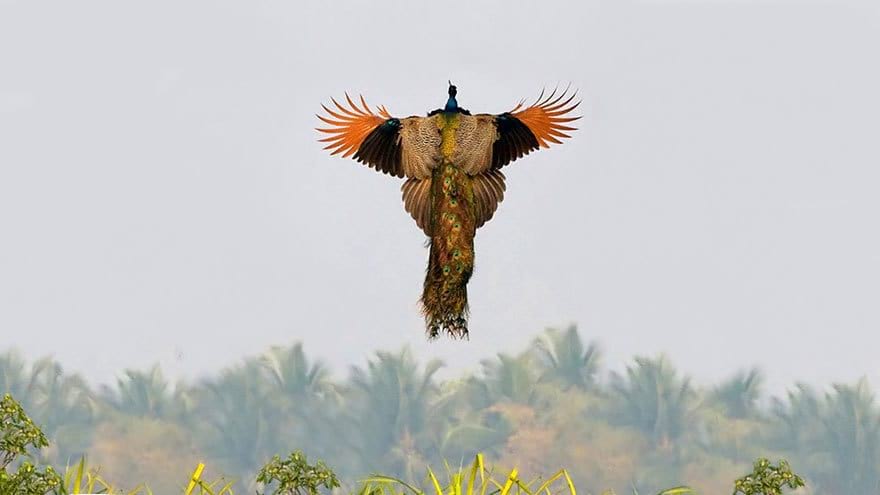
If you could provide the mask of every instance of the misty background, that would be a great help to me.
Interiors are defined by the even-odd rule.
[[[30,359],[49,354],[95,383],[111,383],[123,368],[145,368],[156,362],[172,377],[197,378],[273,345],[299,341],[340,375],[374,351],[409,345],[419,357],[446,361],[443,377],[477,367],[479,358],[523,348],[542,328],[577,323],[583,337],[602,342],[607,368],[620,371],[633,355],[666,352],[682,371],[711,382],[752,364],[766,370],[769,390],[779,393],[798,380],[820,384],[866,377],[880,384],[877,351],[880,316],[880,230],[877,226],[880,149],[880,7],[873,1],[738,1],[406,2],[36,2],[0,0],[0,348],[18,348]],[[580,89],[582,119],[573,139],[505,167],[509,188],[497,214],[476,236],[476,271],[470,284],[471,340],[426,342],[417,303],[427,261],[423,235],[403,208],[398,180],[322,151],[314,129],[319,105],[350,91],[398,116],[422,114],[444,103],[448,78],[459,87],[459,104],[474,112],[502,112],[560,83]]]

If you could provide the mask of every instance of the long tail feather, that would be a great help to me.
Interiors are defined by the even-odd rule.
[[[456,280],[450,280],[450,273],[444,273],[444,265],[441,259],[441,250],[436,240],[432,239],[430,248],[429,261],[421,303],[426,322],[426,331],[429,339],[434,339],[444,332],[453,338],[468,338],[467,322],[468,312],[467,289],[467,281],[460,278]]]
[[[426,331],[429,339],[436,338],[442,331],[455,338],[464,338],[468,336],[467,319],[468,315],[467,284],[473,272],[474,262],[474,238],[476,227],[473,186],[473,180],[452,164],[444,163],[434,174],[431,185],[431,201],[430,252],[422,299],[422,308],[426,321]]]

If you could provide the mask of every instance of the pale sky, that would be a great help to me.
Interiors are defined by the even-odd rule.
[[[445,376],[476,368],[480,358],[522,349],[545,327],[578,323],[584,337],[601,341],[609,368],[619,370],[636,354],[666,352],[681,369],[706,383],[753,364],[764,368],[775,391],[800,380],[824,384],[866,376],[880,386],[880,231],[877,227],[880,210],[880,9],[874,1],[659,1],[599,0],[560,2],[266,1],[41,2],[0,0],[0,351],[16,346],[31,358],[49,354],[96,383],[110,382],[126,367],[144,368],[158,361],[170,376],[197,378],[274,345],[304,341],[308,355],[326,360],[341,378],[375,351],[410,344],[421,358],[438,357],[450,365]],[[459,86],[459,104],[475,112],[501,112],[559,83],[579,88],[583,118],[573,140],[506,166],[508,192],[496,215],[476,236],[476,271],[470,284],[471,340],[427,342],[417,305],[427,260],[423,235],[402,207],[399,180],[321,151],[314,129],[321,103],[350,91],[401,116],[423,113],[443,105],[448,78]]]

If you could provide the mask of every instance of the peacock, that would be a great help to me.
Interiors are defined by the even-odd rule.
[[[316,128],[324,136],[319,140],[331,154],[353,159],[383,173],[405,180],[401,187],[404,208],[428,238],[429,260],[420,302],[429,341],[444,332],[454,338],[468,338],[468,313],[467,286],[474,269],[474,239],[477,230],[492,218],[504,196],[506,188],[502,167],[532,152],[571,137],[568,133],[577,129],[567,125],[581,117],[569,115],[581,103],[574,100],[576,93],[554,91],[546,98],[543,91],[533,104],[525,107],[522,101],[511,110],[500,114],[473,114],[458,105],[456,86],[449,82],[447,102],[444,107],[428,112],[427,116],[393,117],[382,105],[374,112],[360,95],[358,105],[346,92],[344,105],[331,98],[334,108],[320,104],[327,115],[316,115],[327,127]]]

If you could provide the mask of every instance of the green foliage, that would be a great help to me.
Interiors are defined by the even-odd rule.
[[[408,492],[414,495],[485,495],[489,493],[493,495],[549,495],[560,492],[550,490],[554,483],[565,484],[563,489],[570,495],[577,495],[571,475],[563,468],[547,478],[538,477],[528,481],[520,479],[519,470],[514,468],[502,477],[494,477],[492,469],[486,468],[482,454],[477,454],[468,469],[463,467],[453,470],[446,463],[447,481],[443,487],[433,469],[426,467],[428,488],[414,485],[393,477],[378,475],[371,477],[364,481],[360,495],[403,495]]]
[[[28,455],[30,447],[39,449],[48,446],[48,441],[46,437],[27,415],[21,406],[7,392],[0,403],[0,430],[3,434],[0,438],[0,468],[6,469],[16,457]]]
[[[785,487],[793,489],[805,486],[804,479],[792,472],[788,462],[781,460],[775,467],[766,458],[761,458],[755,461],[752,473],[736,480],[734,484],[735,488],[733,495],[781,495]]]
[[[61,478],[57,472],[50,466],[42,469],[35,466],[29,462],[25,461],[21,465],[16,472],[10,474],[5,471],[0,472],[0,493],[7,495],[43,495],[51,493],[58,494],[63,493],[61,483]]]
[[[0,403],[0,451],[0,492],[4,495],[43,495],[47,493],[61,493],[61,478],[52,467],[41,469],[27,460],[23,461],[13,473],[8,470],[18,457],[30,457],[30,449],[38,449],[48,446],[48,440],[41,430],[36,426],[10,394],[6,393]]]
[[[326,489],[338,488],[340,484],[334,472],[330,469],[320,460],[314,465],[308,464],[306,457],[301,451],[294,451],[287,459],[283,460],[278,455],[274,456],[270,462],[261,468],[257,476],[257,482],[267,485],[274,485],[273,495],[318,495],[320,486]]]

